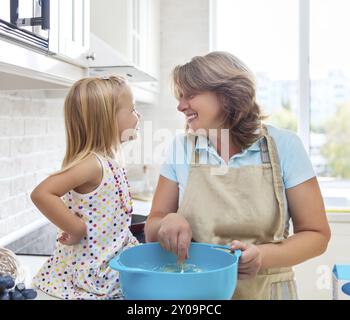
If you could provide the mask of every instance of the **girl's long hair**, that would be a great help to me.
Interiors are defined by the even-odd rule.
[[[117,76],[112,76],[108,78],[87,77],[77,81],[71,88],[66,97],[64,104],[64,114],[66,134],[66,150],[60,173],[73,167],[86,158],[92,153],[98,153],[107,157],[113,157],[116,153],[120,143],[119,130],[117,120],[117,111],[120,106],[118,101],[120,96],[128,87],[124,78]]]

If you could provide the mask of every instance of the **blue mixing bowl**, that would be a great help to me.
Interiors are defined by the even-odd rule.
[[[163,249],[159,243],[147,243],[132,247],[127,249],[110,261],[109,265],[113,269],[119,271],[119,276],[121,288],[126,299],[139,300],[139,299],[150,300],[188,300],[199,300],[231,299],[237,284],[238,261],[241,254],[241,250],[236,250],[232,253],[229,247],[218,245],[202,243],[191,243],[189,250],[189,258],[184,262],[187,264],[192,264],[201,269],[201,272],[187,272],[183,273],[154,271],[160,267],[168,265],[176,265],[177,257],[173,254]]]

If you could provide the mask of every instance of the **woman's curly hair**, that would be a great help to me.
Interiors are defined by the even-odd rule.
[[[192,58],[190,62],[175,67],[172,74],[172,85],[175,98],[188,97],[205,91],[214,92],[220,100],[223,111],[223,122],[226,128],[228,128],[233,141],[243,149],[245,149],[252,145],[260,136],[261,121],[266,118],[262,113],[260,108],[256,101],[256,91],[255,78],[253,74],[241,60],[229,53],[216,51],[203,56],[196,56]]]

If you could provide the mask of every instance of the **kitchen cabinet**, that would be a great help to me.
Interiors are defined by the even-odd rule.
[[[33,26],[29,25],[34,17],[40,19],[43,10],[47,15],[47,10],[44,10],[44,2],[36,0],[30,1],[21,1],[18,8],[9,6],[9,0],[0,5],[0,48],[0,90],[25,89],[59,89],[69,87],[77,80],[88,75],[87,62],[85,55],[89,48],[90,32],[90,0],[50,0],[49,12],[50,30],[47,30],[47,20],[43,19],[46,23],[37,23]],[[13,13],[17,13],[17,18]]]
[[[34,0],[26,1],[12,0],[10,1],[0,1],[0,36],[19,45],[25,46],[45,53],[48,51],[51,53],[58,53],[58,33],[59,0]]]
[[[58,46],[58,55],[69,59],[73,59],[77,64],[81,64],[87,66],[86,56],[90,47],[90,0],[71,0],[73,1],[60,0],[58,6],[59,26],[58,39],[59,37]]]
[[[0,90],[11,90],[61,89],[69,87],[77,80],[83,77],[87,76],[87,69],[56,59],[50,55],[39,53],[29,48],[4,40],[0,38]]]
[[[102,76],[103,72],[124,74],[133,84],[137,100],[148,105],[153,105],[157,99],[158,88],[154,82],[159,76],[159,0],[105,0],[101,1],[79,0],[50,0],[50,30],[38,30],[37,26],[32,29],[40,36],[47,36],[45,46],[39,47],[34,47],[21,41],[11,41],[3,48],[2,57],[0,56],[0,72],[4,72],[0,89],[15,88],[35,89],[40,88],[52,88],[70,85],[79,78],[89,75]],[[16,59],[15,51],[25,58],[21,60]],[[20,78],[21,85],[17,86],[16,78]],[[38,80],[32,83],[32,78]],[[42,61],[46,63],[42,68]]]
[[[91,32],[104,41],[140,69],[158,79],[159,71],[159,6],[160,8],[159,0],[105,0],[103,1],[95,1],[91,2],[91,12],[94,12],[91,16]]]
[[[90,0],[74,0],[70,1],[62,0],[53,0],[47,1],[32,0],[30,1],[19,1],[16,7],[14,2],[6,1],[0,5],[0,19],[2,20],[0,26],[0,34],[14,41],[20,45],[25,45],[34,49],[39,49],[43,53],[56,54],[61,57],[75,60],[77,64],[86,64],[86,55],[90,46]]]
[[[131,42],[132,61],[143,70],[158,78],[158,69],[159,53],[158,55],[159,47],[158,45],[159,41],[159,27],[158,23],[159,19],[159,2],[151,0],[132,0],[132,10],[131,38],[132,44]]]

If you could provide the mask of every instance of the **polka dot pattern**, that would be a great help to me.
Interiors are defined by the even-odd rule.
[[[124,249],[138,244],[137,239],[131,234],[130,229],[132,210],[132,203],[125,169],[118,166],[115,161],[99,156],[98,157],[103,166],[103,178],[100,185],[93,192],[86,194],[80,194],[72,190],[63,197],[64,202],[73,214],[80,213],[87,226],[87,234],[78,245],[70,246],[63,245],[57,240],[54,253],[46,262],[34,278],[33,284],[46,293],[62,299],[73,299],[80,300],[91,299],[95,300],[106,299],[123,299],[119,283],[119,273],[108,266],[109,261]],[[57,238],[62,234],[59,229]]]

